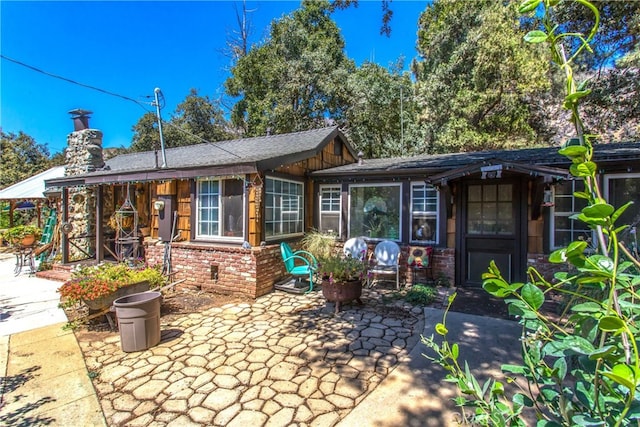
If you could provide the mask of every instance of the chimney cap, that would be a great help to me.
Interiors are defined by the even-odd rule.
[[[86,116],[93,113],[92,111],[91,111],[78,108],[76,109],[70,110],[68,113],[72,115],[81,117],[82,116]]]

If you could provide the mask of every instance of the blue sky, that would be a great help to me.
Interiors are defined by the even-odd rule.
[[[158,86],[166,98],[166,106],[161,113],[166,120],[193,87],[201,94],[216,98],[223,93],[223,83],[229,74],[230,61],[222,52],[228,35],[237,28],[235,11],[241,9],[241,3],[230,1],[206,1],[184,2],[152,1],[64,2],[0,1],[0,48],[2,55],[59,76],[144,102]],[[63,150],[66,145],[66,137],[74,129],[68,111],[77,108],[92,110],[91,127],[104,131],[104,147],[130,146],[132,134],[131,128],[146,111],[135,103],[47,76],[1,58],[0,63],[0,125],[4,132],[24,132],[47,146],[52,154]],[[406,68],[415,54],[417,20],[427,1],[393,1],[392,36],[388,38],[379,34],[381,11],[381,0],[360,0],[359,7],[337,12],[333,17],[345,38],[347,54],[359,64],[368,59],[386,66],[404,55]],[[258,42],[267,36],[270,22],[298,8],[299,1],[248,1],[247,5],[252,23],[252,43]]]

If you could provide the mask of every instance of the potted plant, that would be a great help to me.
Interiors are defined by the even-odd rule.
[[[14,245],[30,246],[34,244],[42,235],[42,231],[39,227],[31,225],[21,225],[10,228],[3,233],[3,239]]]
[[[318,272],[322,280],[322,292],[327,301],[335,303],[335,312],[339,312],[341,303],[356,300],[359,304],[363,304],[360,298],[362,291],[362,285],[367,276],[366,265],[362,260],[339,254],[333,254],[327,257],[319,258],[318,263]]]
[[[134,293],[141,292],[160,286],[164,283],[165,278],[161,273],[160,269],[152,267],[133,268],[124,263],[115,264],[105,263],[95,266],[82,266],[73,272],[71,279],[63,284],[58,290],[61,296],[61,307],[68,308],[82,302],[91,310],[101,310],[111,305],[117,298]]]

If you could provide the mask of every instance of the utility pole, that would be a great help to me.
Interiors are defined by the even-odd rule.
[[[164,97],[159,87],[154,89],[155,100],[154,104],[156,108],[156,112],[157,116],[159,133],[160,139],[161,150],[162,162],[160,168],[167,168],[166,159],[165,146],[164,142],[162,126],[162,122],[160,110],[159,96],[162,97],[163,103],[164,105]]]

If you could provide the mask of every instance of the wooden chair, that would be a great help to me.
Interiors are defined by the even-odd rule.
[[[310,286],[308,292],[313,291],[313,275],[317,272],[318,266],[316,258],[309,252],[300,250],[294,252],[286,242],[282,242],[280,246],[281,250],[281,255],[287,272],[295,277],[300,278],[308,276]]]
[[[400,248],[397,243],[387,240],[377,243],[372,256],[372,263],[368,269],[367,282],[368,287],[372,286],[372,277],[383,274],[390,275],[395,273],[396,279],[396,288],[400,289],[399,278],[399,268]]]

